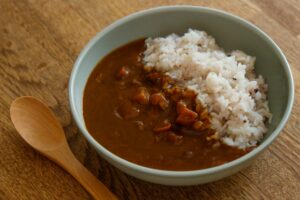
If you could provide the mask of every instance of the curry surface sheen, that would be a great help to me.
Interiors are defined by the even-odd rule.
[[[174,138],[170,140],[162,133],[153,131],[153,127],[166,119],[174,120],[176,115],[176,106],[170,102],[167,109],[162,110],[154,106],[148,105],[140,105],[132,101],[133,96],[140,87],[146,88],[150,93],[160,92],[158,87],[154,86],[146,80],[142,64],[140,58],[144,49],[144,40],[142,39],[130,43],[115,50],[102,59],[98,64],[90,76],[86,85],[83,102],[83,110],[85,123],[87,128],[90,133],[97,141],[111,152],[128,161],[144,166],[157,169],[183,171],[184,170],[195,170],[207,168],[225,163],[233,160],[247,153],[247,151],[241,150],[227,146],[217,141],[208,141],[206,133],[189,134],[179,130],[175,133],[180,135],[180,142],[176,142]],[[120,80],[119,74],[127,76]],[[122,72],[122,68],[126,67],[127,72]],[[127,117],[125,113],[130,113]],[[120,106],[121,107],[121,117],[120,114]]]

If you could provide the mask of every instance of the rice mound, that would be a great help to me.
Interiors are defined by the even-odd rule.
[[[257,145],[267,130],[265,123],[268,119],[270,121],[272,116],[269,110],[267,98],[267,85],[261,75],[256,76],[254,69],[255,57],[250,56],[239,50],[237,50],[227,53],[217,45],[214,38],[203,31],[190,29],[181,37],[173,33],[165,37],[151,38],[146,39],[146,48],[143,59],[146,68],[153,69],[162,72],[183,83],[185,87],[189,88],[197,93],[196,101],[199,101],[203,106],[207,108],[211,116],[211,125],[218,133],[222,142],[230,146],[234,146],[242,149]]]

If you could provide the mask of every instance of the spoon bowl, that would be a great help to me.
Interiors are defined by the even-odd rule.
[[[12,122],[15,126],[16,130],[20,133],[22,132],[21,137],[29,144],[36,149],[45,150],[45,151],[54,149],[61,145],[66,140],[63,129],[55,117],[51,110],[38,100],[32,97],[20,97],[14,101],[11,105],[10,113]]]

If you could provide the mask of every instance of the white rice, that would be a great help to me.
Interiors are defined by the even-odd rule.
[[[186,87],[193,90],[198,94],[197,99],[203,106],[207,108],[211,116],[211,122],[212,126],[219,134],[221,141],[228,145],[237,147],[242,149],[248,147],[255,146],[262,138],[267,129],[264,122],[271,119],[271,114],[269,110],[267,98],[267,86],[262,76],[256,76],[254,69],[255,57],[250,56],[239,50],[237,50],[227,53],[217,45],[214,38],[203,31],[189,29],[182,37],[172,34],[166,37],[150,38],[146,39],[146,47],[143,60],[145,64],[146,68],[153,68],[170,76],[177,80],[182,81]]]

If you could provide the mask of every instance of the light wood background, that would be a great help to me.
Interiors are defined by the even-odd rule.
[[[205,0],[201,1],[165,0],[81,0],[0,0],[0,199],[16,200],[29,199],[92,199],[85,190],[69,175],[60,168],[33,150],[20,138],[10,122],[9,113],[9,106],[13,99],[22,95],[32,95],[42,99],[53,109],[63,125],[70,145],[77,158],[103,182],[113,192],[121,199],[255,199],[300,199],[300,103],[299,99],[300,67],[300,0],[263,0],[247,1],[233,0],[227,1]],[[214,183],[190,187],[168,187],[147,183],[128,176],[113,167],[99,157],[93,149],[88,146],[86,141],[79,133],[71,117],[68,102],[67,84],[72,66],[78,54],[87,41],[103,28],[114,21],[133,12],[152,7],[172,4],[187,4],[207,6],[224,10],[247,19],[259,27],[272,37],[282,49],[286,55],[291,65],[296,85],[296,99],[292,115],[286,127],[279,137],[250,167],[235,175]]]

